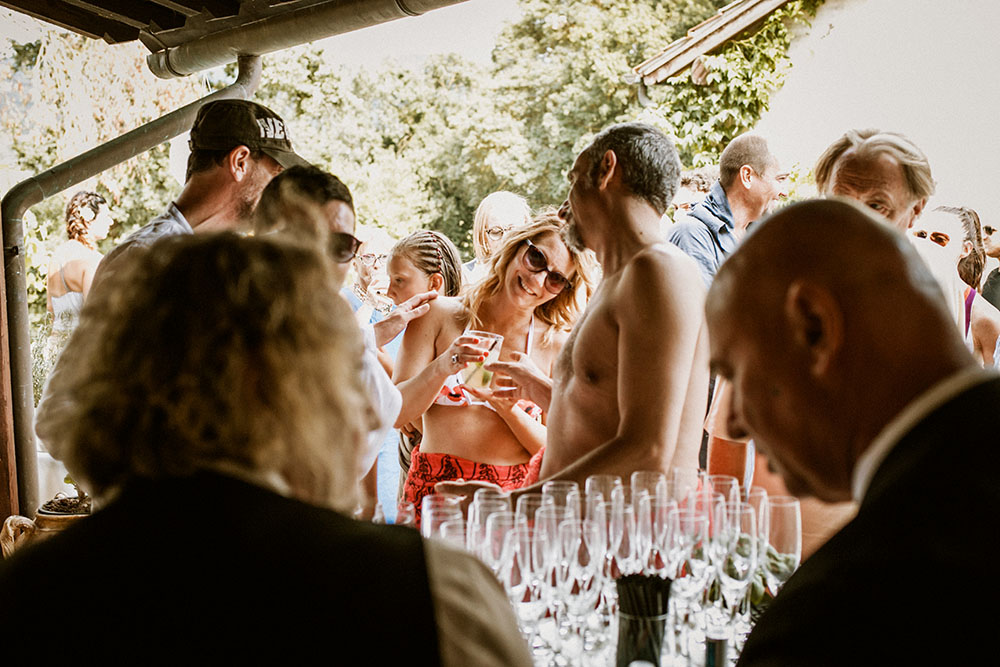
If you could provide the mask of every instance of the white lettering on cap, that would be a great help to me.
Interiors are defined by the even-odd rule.
[[[275,118],[259,118],[257,121],[260,131],[260,137],[270,139],[287,139],[287,132],[283,121]]]

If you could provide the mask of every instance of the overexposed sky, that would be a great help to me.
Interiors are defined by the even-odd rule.
[[[389,57],[403,63],[414,62],[436,53],[457,53],[482,63],[488,62],[497,36],[505,23],[514,20],[520,15],[516,0],[467,0],[458,4],[430,11],[418,17],[408,17],[321,40],[316,43],[324,46],[330,59],[339,63],[355,65],[363,64],[376,65]]]

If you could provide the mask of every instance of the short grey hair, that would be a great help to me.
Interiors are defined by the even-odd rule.
[[[914,200],[927,198],[934,194],[935,184],[927,157],[914,143],[901,133],[882,131],[877,128],[849,130],[827,148],[817,161],[814,171],[817,188],[822,193],[828,193],[832,185],[831,181],[834,168],[844,154],[852,150],[860,157],[870,159],[883,155],[888,155],[897,161],[901,166],[908,189]]]
[[[634,195],[649,203],[661,217],[674,198],[680,178],[680,161],[674,144],[662,131],[648,124],[635,122],[614,125],[600,132],[584,151],[590,165],[590,178],[595,183],[599,173],[601,159],[608,150],[614,151],[624,184]]]

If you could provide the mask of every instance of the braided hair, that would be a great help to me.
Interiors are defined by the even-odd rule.
[[[446,236],[434,230],[418,230],[397,242],[391,251],[390,257],[401,257],[411,262],[415,268],[428,276],[438,273],[443,278],[442,291],[443,296],[457,296],[461,290],[462,283],[461,261],[456,245]]]
[[[100,211],[100,207],[106,203],[105,198],[96,192],[81,191],[72,196],[67,206],[65,214],[67,236],[71,240],[75,240],[91,250],[97,250],[90,233],[90,225]],[[88,208],[92,214],[88,216],[85,212]]]

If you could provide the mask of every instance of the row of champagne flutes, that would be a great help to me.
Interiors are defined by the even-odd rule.
[[[755,581],[765,582],[773,594],[798,563],[801,542],[797,500],[789,498],[768,498],[762,488],[742,489],[734,478],[640,471],[632,474],[626,485],[618,475],[589,476],[582,490],[576,482],[552,481],[544,484],[540,493],[521,493],[513,503],[508,495],[485,489],[477,491],[464,516],[460,498],[438,494],[423,499],[421,530],[425,536],[448,541],[480,557],[503,584],[539,664],[608,664],[614,661],[617,602],[615,579],[628,574],[654,575],[673,580],[665,646],[670,655],[685,658],[709,634],[725,631],[738,647],[749,626],[748,601]]]

